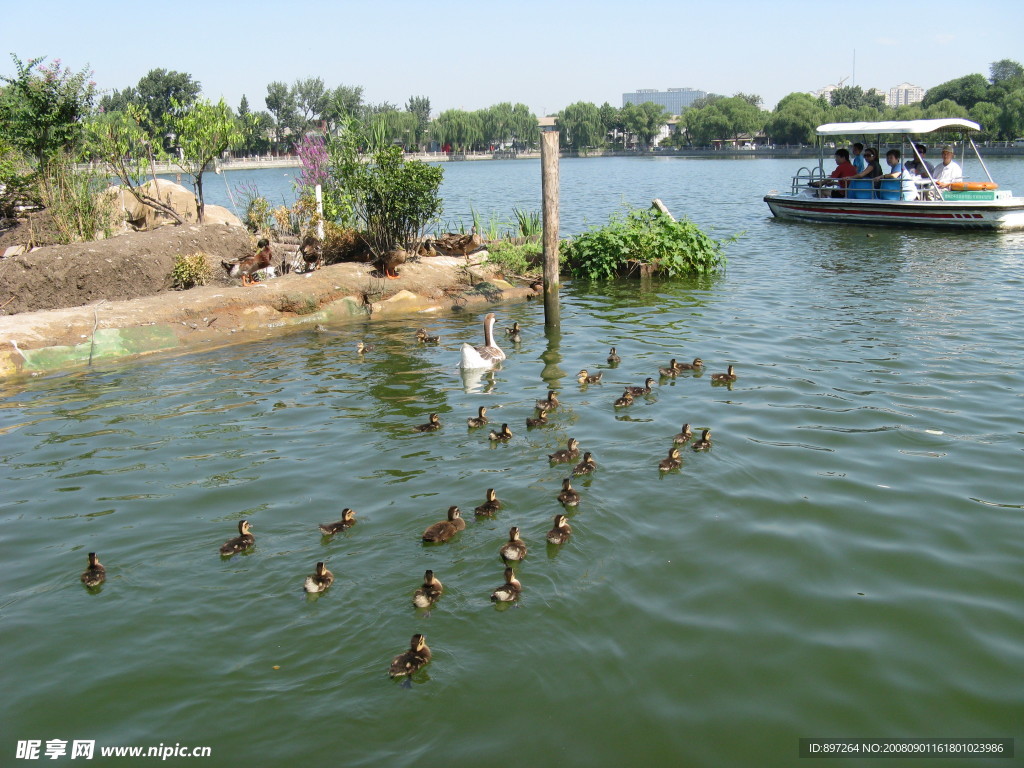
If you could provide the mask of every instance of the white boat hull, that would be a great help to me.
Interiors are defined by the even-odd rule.
[[[995,200],[939,201],[862,200],[839,198],[820,198],[789,194],[767,194],[764,199],[775,217],[807,222],[882,225],[916,228],[923,227],[962,230],[996,230],[1001,231],[1024,230],[1024,198],[1017,197]]]

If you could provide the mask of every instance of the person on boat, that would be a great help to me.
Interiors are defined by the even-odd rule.
[[[857,172],[850,160],[850,154],[844,147],[836,150],[834,157],[837,166],[827,179],[822,180],[820,186],[833,186],[837,184],[841,188],[831,190],[819,189],[819,197],[845,197],[849,178],[856,176]]]
[[[889,149],[886,155],[886,161],[890,167],[888,173],[882,175],[879,179],[890,179],[899,180],[900,184],[900,195],[899,199],[906,200],[917,200],[917,194],[916,185],[913,179],[913,174],[909,171],[901,161],[901,154],[899,150],[895,149]]]
[[[906,169],[915,175],[923,178],[927,178],[934,174],[934,168],[925,158],[927,147],[922,144],[913,144],[917,156],[904,164]]]
[[[851,162],[858,173],[864,171],[866,164],[865,158],[863,156],[864,147],[862,143],[857,142],[851,145]]]
[[[884,174],[879,162],[878,149],[873,147],[863,150],[863,157],[866,167],[851,178],[859,179],[864,178],[875,180]]]
[[[941,188],[948,188],[952,183],[961,181],[963,173],[959,164],[954,161],[954,151],[951,145],[947,145],[942,148],[942,159],[941,163],[936,165],[933,171],[933,175],[937,186]]]

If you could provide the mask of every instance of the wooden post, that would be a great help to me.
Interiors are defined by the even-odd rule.
[[[559,132],[555,131],[541,132],[543,221],[543,246],[544,258],[543,281],[545,320],[545,329],[560,328],[559,284]]]

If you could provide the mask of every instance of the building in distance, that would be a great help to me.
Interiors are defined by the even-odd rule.
[[[892,107],[914,104],[923,101],[926,92],[924,88],[905,82],[889,89],[886,99],[886,105]]]
[[[665,108],[670,114],[679,115],[697,100],[706,97],[708,93],[701,90],[689,88],[670,88],[666,91],[660,91],[656,89],[641,89],[632,93],[623,93],[622,98],[622,106],[629,104],[639,105],[648,102],[652,102]]]

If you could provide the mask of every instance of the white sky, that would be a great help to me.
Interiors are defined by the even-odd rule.
[[[539,115],[553,113],[578,100],[621,106],[621,94],[643,88],[689,87],[727,95],[742,91],[761,95],[768,109],[789,92],[814,90],[848,77],[846,84],[884,90],[906,81],[926,88],[973,72],[988,76],[990,63],[1006,58],[1024,63],[1024,2],[1013,0],[801,2],[730,2],[530,0],[498,4],[457,0],[369,2],[297,0],[293,3],[225,0],[119,3],[102,0],[53,0],[33,3],[6,1],[0,15],[0,75],[14,75],[10,52],[25,60],[38,56],[56,57],[76,71],[89,64],[101,91],[133,86],[151,68],[188,72],[202,84],[204,95],[237,106],[244,92],[253,110],[264,109],[267,83],[319,76],[329,88],[342,84],[363,87],[366,102],[389,101],[403,108],[410,95],[429,97],[434,114],[449,108],[480,109],[502,101],[523,102]]]

